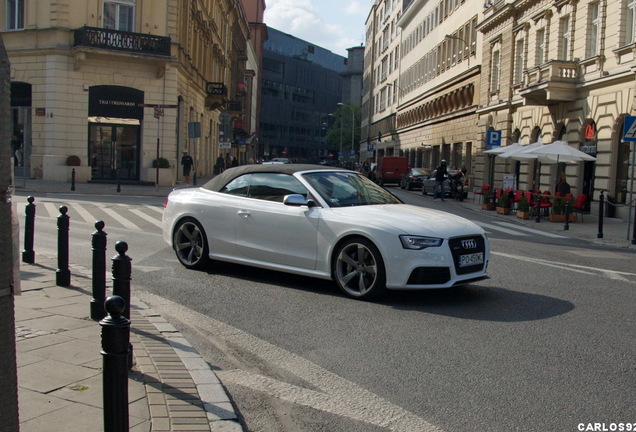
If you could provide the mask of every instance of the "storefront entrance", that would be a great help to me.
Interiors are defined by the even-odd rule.
[[[140,150],[138,145],[139,141],[139,125],[109,124],[94,123],[89,125],[89,154],[92,171],[91,179],[97,181],[139,181],[139,160]]]

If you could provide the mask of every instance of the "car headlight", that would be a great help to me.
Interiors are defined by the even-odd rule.
[[[442,245],[443,239],[438,238],[418,236],[406,235],[401,235],[400,238],[403,248],[408,249],[417,250],[421,250],[430,247],[438,247]]]

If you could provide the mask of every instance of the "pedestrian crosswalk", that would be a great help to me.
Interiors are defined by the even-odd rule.
[[[107,228],[121,228],[134,231],[160,233],[163,210],[162,206],[97,202],[71,200],[43,199],[35,202],[36,208],[36,221],[48,218],[54,219],[61,215],[59,208],[65,205],[68,209],[68,215],[73,223],[81,222],[93,225],[96,221],[101,220],[105,222]],[[25,214],[26,200],[17,200],[17,207],[18,217],[23,218]]]
[[[568,237],[561,235],[546,231],[538,230],[502,221],[495,221],[491,223],[476,221],[475,222],[479,225],[488,233],[498,232],[520,237],[539,236],[547,237],[557,239],[559,238],[564,239]]]

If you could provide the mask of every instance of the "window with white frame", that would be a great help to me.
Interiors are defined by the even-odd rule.
[[[490,91],[495,92],[499,90],[500,80],[500,66],[501,58],[500,60],[501,52],[501,48],[499,42],[498,44],[493,45],[491,53],[491,60],[490,83]]]
[[[570,21],[570,17],[569,15],[560,19],[559,26],[559,48],[558,59],[567,61],[571,60],[571,44]]]
[[[109,0],[104,1],[103,18],[103,26],[104,28],[131,32],[134,31],[134,24],[136,0]]]
[[[535,61],[535,65],[540,65],[546,62],[546,51],[547,53],[546,44],[546,32],[545,28],[540,28],[535,32],[536,38],[536,46]]]
[[[518,37],[515,43],[514,66],[514,83],[521,83],[523,76],[523,71],[525,68],[525,39],[522,37]]]
[[[6,20],[7,30],[24,29],[24,0],[6,0]]]
[[[595,2],[588,5],[588,29],[587,52],[587,57],[591,57],[599,55],[600,47],[600,39],[599,41],[600,31],[599,2]]]
[[[625,0],[625,27],[624,44],[627,45],[635,42],[636,24],[636,0]]]

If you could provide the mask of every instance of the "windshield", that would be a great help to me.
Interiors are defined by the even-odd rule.
[[[303,177],[320,195],[331,207],[338,207],[368,205],[387,204],[401,204],[400,200],[384,189],[365,177],[353,172],[316,172],[302,175]]]

